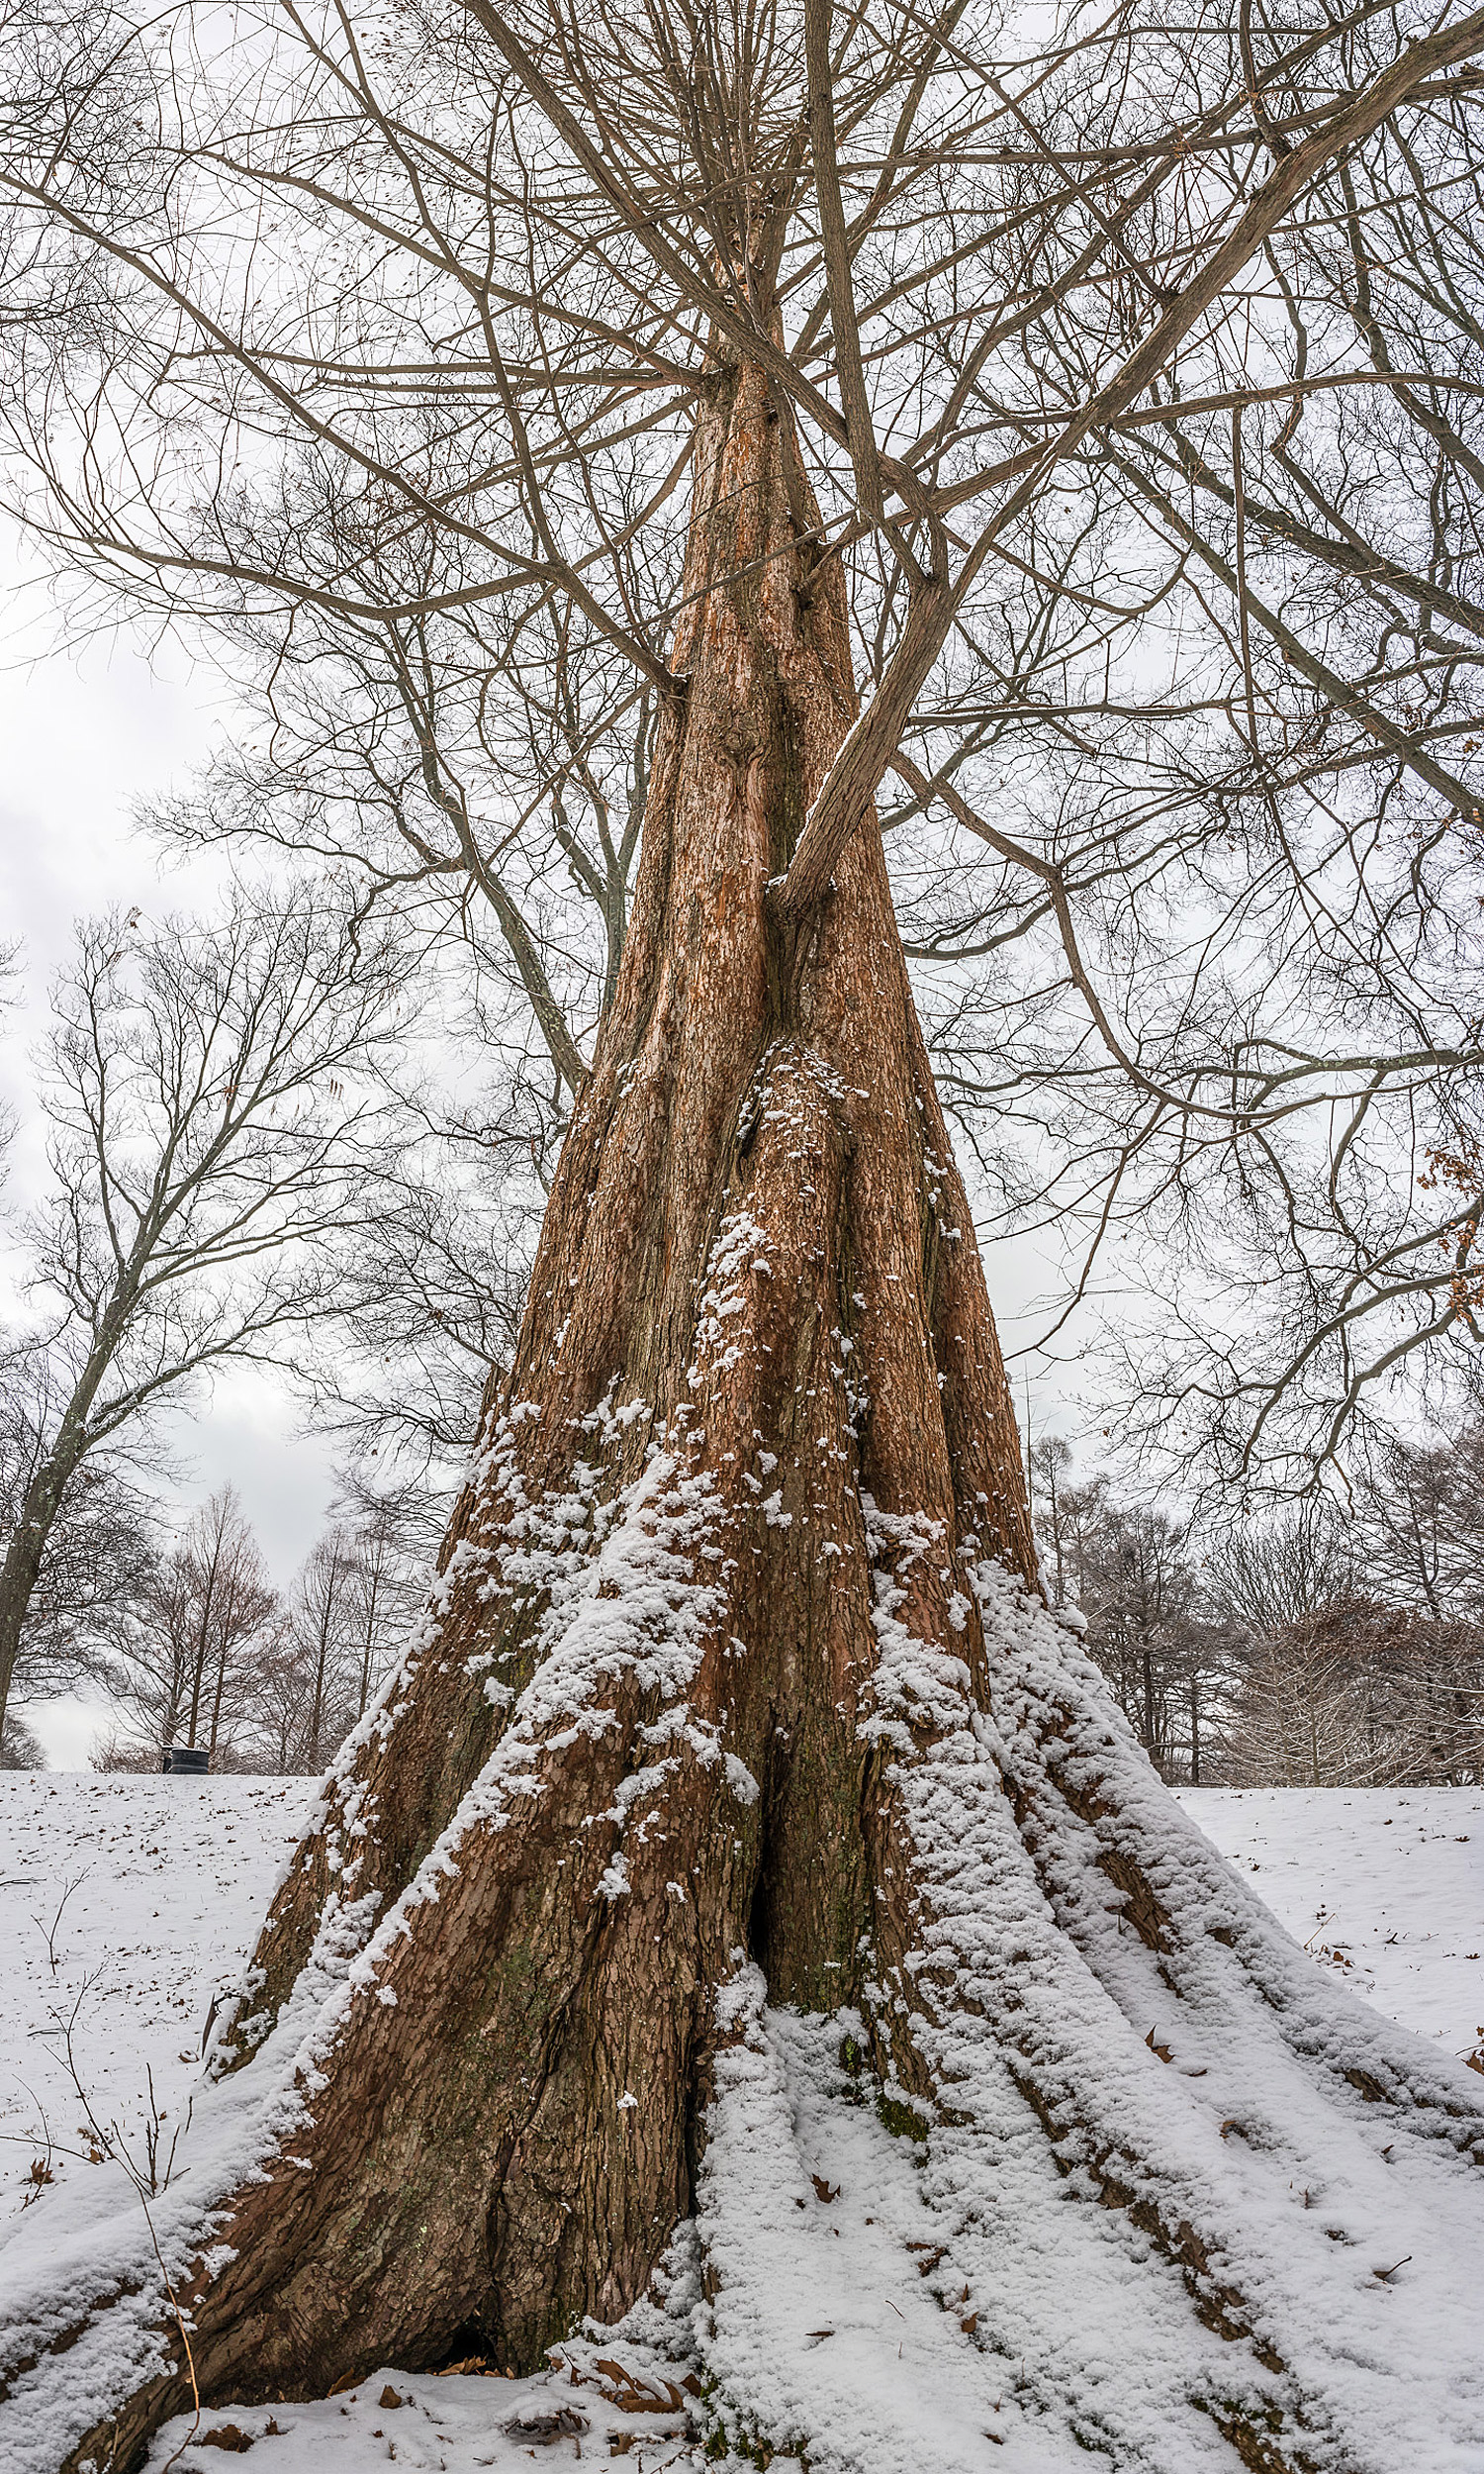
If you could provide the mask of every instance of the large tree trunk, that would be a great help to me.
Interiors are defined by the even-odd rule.
[[[523,2371],[585,2312],[610,2322],[636,2300],[706,2181],[718,2091],[758,2047],[757,1973],[773,2005],[859,2014],[854,2043],[889,2128],[933,2132],[933,2174],[981,2173],[982,2201],[954,2203],[965,2280],[983,2278],[984,2340],[1011,2347],[1037,2286],[997,2277],[984,2224],[1025,2182],[1023,2243],[1049,2247],[1069,2207],[1152,2265],[1151,2326],[1182,2313],[1210,2352],[1177,2374],[1249,2466],[1283,2467],[1294,2418],[1329,2432],[1342,2413],[1322,2365],[1283,2366],[1303,2278],[1284,2252],[1237,2240],[1245,2202],[1215,2124],[1189,2119],[1152,2031],[1181,2012],[1226,2074],[1199,2101],[1237,2111],[1245,2037],[1305,2087],[1313,2142],[1361,2137],[1371,2096],[1465,2151],[1479,2141],[1453,2086],[1406,2069],[1405,2041],[1355,2016],[1347,2042],[1302,1990],[1308,1962],[1280,1950],[1173,1811],[1039,1600],[1013,1417],[969,1214],[914,1014],[875,821],[851,840],[830,893],[796,939],[771,925],[768,896],[855,708],[842,580],[807,544],[815,520],[788,423],[758,370],[733,364],[711,378],[696,443],[688,589],[617,994],[559,1164],[514,1368],[492,1403],[424,1632],[338,1763],[265,1926],[246,1994],[219,2051],[219,2103],[263,2084],[253,2148],[188,2193],[164,2257],[190,2297],[193,2370],[207,2401],[317,2394],[383,2361],[431,2363],[477,2332],[498,2362]],[[175,2363],[126,2395],[59,2305],[14,2374],[16,2403],[47,2393],[49,2344],[77,2345],[71,2464],[128,2467],[158,2421],[190,2400],[181,2345],[150,2303]],[[708,2287],[722,2329],[728,2271],[717,2253]],[[204,2227],[231,2248],[203,2263]]]

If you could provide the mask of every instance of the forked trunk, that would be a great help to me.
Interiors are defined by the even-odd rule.
[[[257,2114],[259,2148],[195,2201],[229,2251],[189,2267],[193,2370],[207,2401],[317,2394],[383,2361],[432,2363],[478,2336],[502,2365],[529,2370],[582,2313],[611,2322],[637,2298],[712,2171],[704,2146],[745,2052],[759,2055],[758,1969],[773,2005],[860,2014],[848,2055],[876,2081],[882,2120],[920,2136],[946,2213],[942,2275],[975,2290],[964,2343],[1057,2355],[1062,2403],[1141,2462],[1184,2466],[1196,2444],[1279,2468],[1297,2420],[1345,2462],[1338,2392],[1306,2341],[1291,2368],[1286,2325],[1335,2264],[1314,2228],[1312,2267],[1238,2237],[1255,2208],[1227,2147],[1250,2050],[1271,2106],[1302,2083],[1314,2141],[1356,2138],[1372,2096],[1468,2152],[1478,2130],[1447,2085],[1410,2077],[1385,2030],[1327,2026],[1303,1992],[1308,1962],[1278,1944],[1176,1816],[1039,1601],[1013,1417],[969,1214],[914,1014],[875,821],[854,835],[827,898],[795,941],[772,925],[768,896],[856,707],[842,578],[811,546],[816,522],[788,421],[756,368],[714,373],[696,438],[687,591],[618,990],[554,1184],[515,1364],[490,1410],[423,1635],[342,1758],[273,1907],[219,2062],[277,2091]],[[1116,2239],[1157,2366],[1118,2425],[1062,2287],[1103,2292]],[[80,2378],[93,2428],[67,2462],[121,2467],[191,2391],[165,2315],[176,2366],[122,2398]],[[1212,2088],[1180,2093],[1153,2030],[1176,2015]],[[721,2344],[731,2272],[715,2250],[705,2285]],[[14,2373],[17,2401],[46,2386],[46,2341]]]

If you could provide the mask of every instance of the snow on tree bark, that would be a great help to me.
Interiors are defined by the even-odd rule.
[[[382,2361],[432,2363],[477,2332],[499,2362],[523,2371],[584,2313],[611,2322],[637,2300],[705,2183],[707,2121],[757,2036],[758,2000],[854,2017],[886,2123],[1012,2165],[1028,2129],[1085,2201],[1123,2212],[1195,2324],[1235,2364],[1202,2407],[1249,2467],[1303,2466],[1287,2430],[1339,2425],[1322,2363],[1291,2365],[1277,2340],[1289,2288],[1270,2270],[1246,2290],[1236,2181],[1218,2187],[1134,2018],[1154,1982],[1170,2005],[1199,2001],[1236,2041],[1248,2006],[1292,2011],[1286,2060],[1352,2113],[1374,2094],[1478,2157],[1478,2125],[1387,2051],[1371,2063],[1276,1986],[1284,1964],[1212,1885],[1075,1654],[1048,1662],[1011,1406],[970,1216],[917,1027],[875,819],[864,817],[812,916],[781,926],[768,900],[855,708],[842,578],[810,545],[815,519],[788,415],[758,368],[728,362],[711,375],[696,435],[687,591],[617,994],[555,1179],[515,1363],[489,1410],[423,1631],[340,1760],[271,1910],[218,2071],[265,2072],[291,2021],[293,2061],[261,2162],[223,2194],[183,2282],[195,2377],[207,2402],[318,2393]],[[174,2365],[99,2403],[65,2462],[123,2469],[191,2392],[177,2340]],[[54,2329],[13,2375],[34,2383]]]
[[[311,2146],[335,2155],[333,2213],[303,2253],[306,2290],[331,2277],[343,2338],[317,2366],[336,2376],[361,2358],[350,2330],[375,2316],[381,2348],[425,2349],[471,2318],[522,2368],[583,2309],[613,2317],[635,2297],[688,2204],[714,1986],[754,1950],[777,1997],[818,2009],[858,1995],[864,1944],[904,1945],[907,1901],[892,1892],[892,1808],[879,1739],[933,1725],[938,1666],[983,1665],[963,1558],[1005,1556],[1029,1578],[1032,1558],[1012,1416],[971,1222],[919,1037],[875,825],[855,836],[820,914],[796,937],[773,929],[767,900],[855,708],[839,567],[810,571],[811,507],[788,419],[759,370],[719,370],[698,433],[684,623],[616,1001],[554,1185],[518,1353],[449,1537],[441,1613],[268,1924],[261,2008],[235,2031],[241,2049],[304,1965],[330,1883],[394,1898],[491,1760],[514,1696],[526,1708],[513,1795],[458,1833],[455,1876],[376,1977],[397,2007],[366,1997],[349,2016]],[[277,2292],[259,2343],[288,2377],[303,2377],[299,2304]],[[881,1637],[927,1644],[877,1711]],[[888,1614],[876,1603],[881,1543],[899,1529],[910,1551]],[[320,2218],[323,2180],[282,2175],[293,2217]],[[388,2252],[418,2262],[394,2304]]]

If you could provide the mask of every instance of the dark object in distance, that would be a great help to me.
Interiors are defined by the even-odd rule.
[[[165,1749],[162,1765],[165,1774],[199,1776],[209,1773],[209,1747],[172,1746]]]

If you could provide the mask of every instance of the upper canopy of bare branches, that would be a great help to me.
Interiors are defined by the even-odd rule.
[[[1138,1341],[1141,1386],[1248,1477],[1338,1446],[1368,1385],[1409,1352],[1470,1330],[1478,1175],[1417,1190],[1414,1145],[1465,1160],[1476,1123],[1480,575],[1484,305],[1478,260],[1482,14],[1354,9],[1314,24],[1250,1],[1176,26],[1140,0],[1103,18],[786,7],[298,6],[87,15],[12,0],[15,94],[0,156],[9,203],[6,421],[25,513],[93,593],[193,618],[224,636],[262,725],[165,824],[326,854],[479,931],[537,1108],[564,1116],[615,979],[655,717],[673,678],[693,410],[719,358],[761,362],[798,434],[821,512],[816,555],[845,565],[866,701],[776,897],[807,908],[867,801],[895,779],[894,860],[948,1095],[1011,1199],[1086,1240],[1073,1287],[1097,1287],[1101,1252],[1132,1214],[1183,1268],[1158,1354]]]

